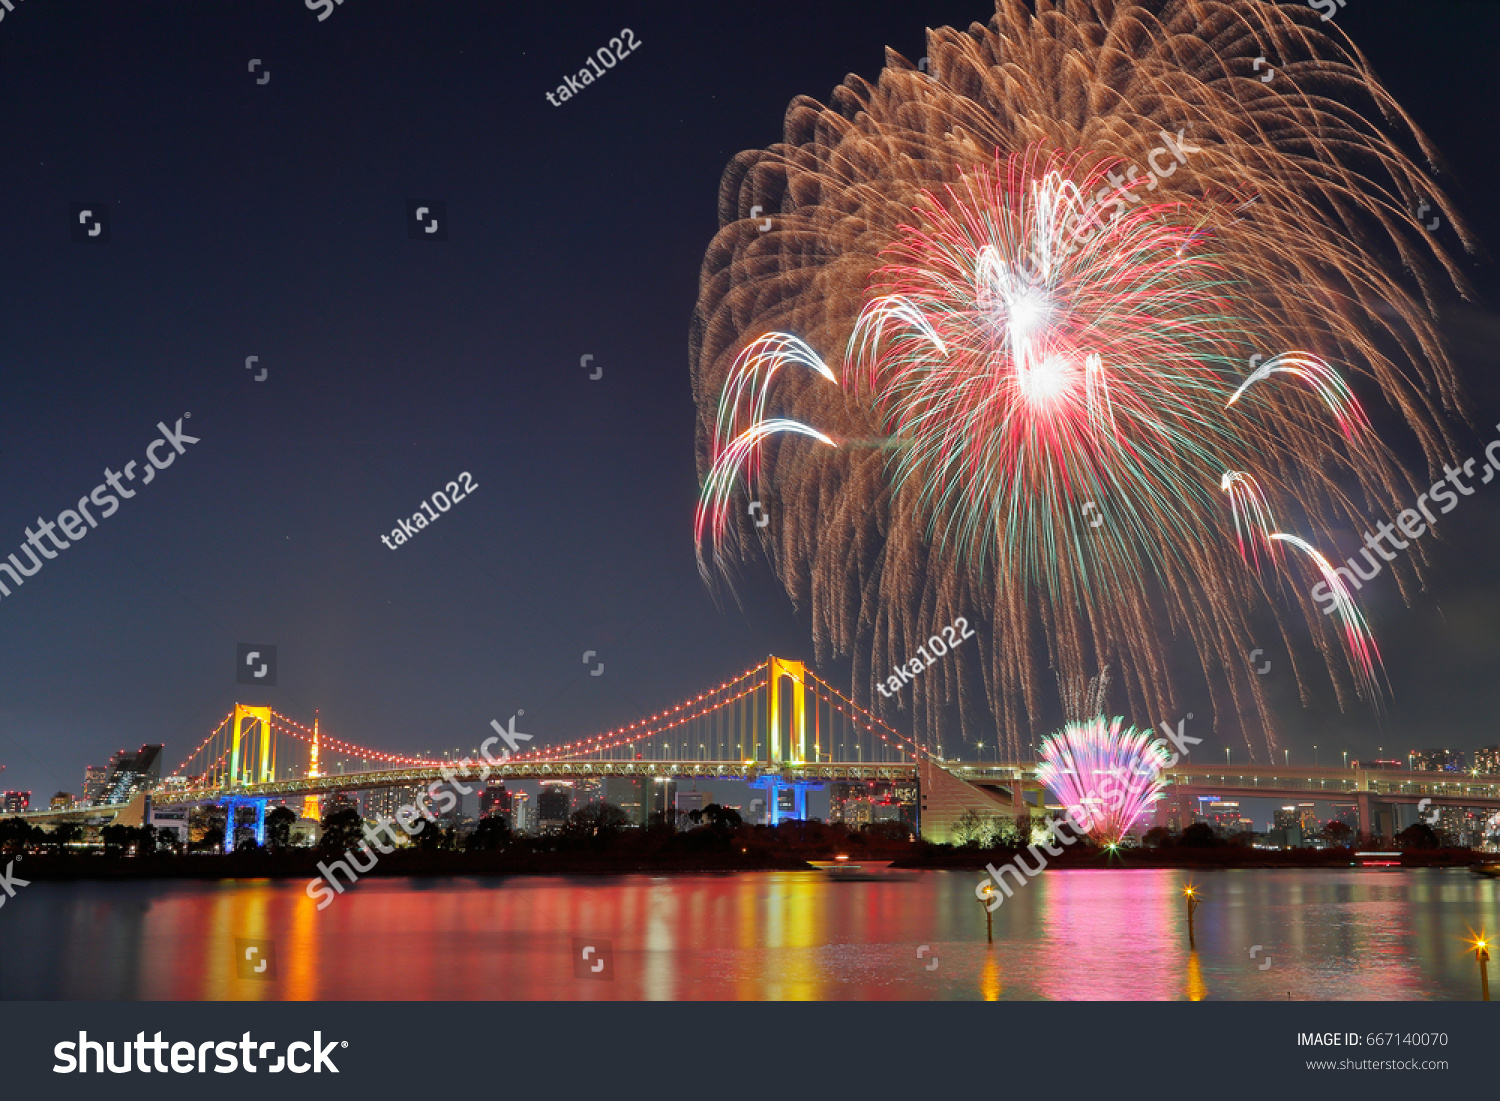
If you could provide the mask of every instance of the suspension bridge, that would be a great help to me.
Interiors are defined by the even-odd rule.
[[[317,818],[321,796],[382,788],[426,788],[435,783],[632,776],[737,780],[767,790],[768,821],[774,825],[782,816],[780,791],[791,790],[794,817],[806,818],[806,792],[832,781],[915,781],[926,751],[798,662],[771,657],[755,667],[673,707],[614,730],[567,743],[531,749],[520,745],[531,737],[511,726],[466,757],[435,759],[384,751],[329,735],[316,717],[310,727],[267,706],[237,704],[163,782],[129,804],[34,812],[25,817],[40,820],[89,820],[105,814],[126,825],[143,821],[146,796],[156,808],[213,804],[254,810],[256,835],[263,842],[267,803],[301,803],[302,815]],[[226,849],[235,831],[226,831]]]
[[[301,804],[301,815],[317,819],[323,796],[386,788],[428,789],[435,783],[628,777],[737,780],[764,790],[769,825],[783,818],[781,791],[792,792],[790,818],[806,818],[806,793],[831,782],[915,782],[919,788],[921,833],[930,840],[949,841],[954,822],[967,811],[1004,818],[1044,812],[1048,798],[1033,761],[993,762],[946,759],[908,738],[822,679],[803,663],[772,657],[721,684],[649,717],[588,738],[533,749],[520,746],[531,737],[512,725],[461,759],[401,755],[340,738],[263,705],[237,704],[165,780],[128,803],[29,812],[21,817],[41,823],[81,822],[139,825],[154,808],[224,805],[236,822],[243,807],[253,811],[257,839],[263,842],[268,803]],[[1357,804],[1364,831],[1390,833],[1397,805],[1500,809],[1500,777],[1384,769],[1198,765],[1184,762],[1163,771],[1164,792],[1183,796],[1334,800]],[[226,830],[226,849],[238,830]]]

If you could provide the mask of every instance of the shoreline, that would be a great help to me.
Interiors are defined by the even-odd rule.
[[[374,867],[359,877],[416,878],[466,876],[525,876],[661,874],[726,874],[755,871],[808,871],[813,860],[830,860],[839,854],[818,852],[790,854],[724,854],[721,859],[705,859],[703,854],[516,853],[398,852],[382,855]],[[219,881],[241,879],[320,879],[320,867],[343,857],[300,853],[284,855],[258,853],[143,857],[31,854],[17,873],[32,882],[186,879]],[[1295,850],[1278,853],[1227,848],[1195,850],[1130,850],[1112,855],[1101,851],[1068,852],[1049,860],[1049,870],[1124,870],[1173,868],[1201,870],[1362,867],[1350,850]],[[1028,854],[1024,849],[848,853],[851,865],[866,861],[890,861],[891,872],[934,870],[965,871],[984,876],[987,864],[1003,865]],[[1396,869],[1427,867],[1478,867],[1499,863],[1490,855],[1464,850],[1429,850],[1404,852]]]

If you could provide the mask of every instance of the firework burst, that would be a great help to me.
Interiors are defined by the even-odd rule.
[[[1067,809],[1069,818],[1087,828],[1088,835],[1102,845],[1117,846],[1125,835],[1151,808],[1163,787],[1160,774],[1170,758],[1167,751],[1151,732],[1124,726],[1123,719],[1097,717],[1087,721],[1070,723],[1058,732],[1043,739],[1037,777]]]
[[[941,662],[923,678],[915,714],[919,738],[936,729],[944,705],[956,700],[966,724],[997,724],[1016,755],[1046,715],[1053,678],[1084,680],[1113,661],[1133,709],[1172,714],[1167,638],[1178,634],[1195,647],[1219,717],[1240,722],[1252,756],[1268,747],[1271,717],[1244,657],[1253,608],[1299,612],[1343,702],[1375,695],[1378,652],[1351,600],[1326,622],[1278,548],[1284,543],[1311,554],[1413,487],[1360,405],[1383,408],[1381,423],[1408,432],[1433,466],[1453,450],[1444,425],[1458,406],[1457,384],[1431,318],[1441,280],[1462,287],[1456,265],[1407,212],[1426,202],[1467,234],[1420,164],[1436,155],[1349,45],[1329,37],[1310,10],[1255,0],[999,0],[990,25],[929,31],[927,74],[892,52],[876,84],[849,76],[827,106],[799,97],[788,110],[784,143],[735,158],[720,187],[720,229],[705,259],[691,340],[703,494],[696,527],[705,574],[763,547],[795,602],[811,609],[818,658],[853,656],[856,698],[871,702],[872,685],[940,623],[966,614],[985,623],[977,660]],[[776,523],[759,528],[728,503],[741,486],[776,500]],[[1254,76],[1258,56],[1280,58],[1274,86]],[[1406,593],[1423,563],[1418,553],[1395,576]]]

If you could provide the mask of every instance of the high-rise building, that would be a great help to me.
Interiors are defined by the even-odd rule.
[[[912,782],[873,781],[869,782],[835,782],[830,785],[830,808],[829,821],[856,828],[878,821],[901,821],[914,831],[918,824],[918,786]]]
[[[919,805],[920,801],[918,784],[914,780],[894,781],[890,787],[889,801],[895,803],[900,809],[899,820],[907,826],[915,835],[919,830]]]
[[[711,801],[707,792],[693,791],[686,792],[678,791],[676,798],[676,809],[681,812],[701,811]]]
[[[834,782],[829,785],[830,796],[829,823],[854,825],[851,817],[853,810],[853,804],[866,797],[866,785],[858,782]]]
[[[1480,774],[1493,775],[1500,774],[1500,746],[1488,746],[1471,752],[1471,767]]]
[[[557,831],[569,817],[572,807],[572,784],[566,781],[544,781],[537,799],[538,830],[543,833]]]
[[[663,814],[675,814],[674,808],[677,785],[675,780],[661,777],[655,777],[650,780],[648,791],[650,819],[654,819]]]
[[[1268,834],[1268,843],[1283,848],[1300,848],[1304,846],[1305,838],[1303,823],[1303,810],[1295,804],[1282,806],[1274,813],[1272,827]]]
[[[363,817],[378,820],[383,818],[394,819],[398,810],[405,806],[416,806],[419,790],[416,786],[396,787],[371,789],[361,794],[360,799],[362,804],[361,811]]]
[[[857,829],[874,822],[873,803],[869,798],[859,798],[846,801],[842,809],[841,822],[849,828]]]
[[[321,810],[324,821],[337,811],[352,809],[360,813],[360,807],[358,793],[344,792],[335,792],[321,800]]]
[[[139,750],[133,753],[123,749],[111,757],[105,779],[101,802],[112,805],[127,803],[140,791],[154,788],[161,777],[161,756],[163,745],[142,745]]]
[[[511,828],[514,833],[520,834],[533,832],[533,809],[530,795],[525,792],[513,792],[512,796],[511,813]]]
[[[88,805],[97,805],[103,802],[103,797],[108,770],[107,766],[90,765],[86,767],[83,789],[83,804]]]
[[[647,825],[648,789],[652,779],[641,776],[612,776],[604,778],[602,794],[604,801],[621,809],[625,814],[629,823],[638,827]]]
[[[1238,801],[1218,800],[1205,803],[1202,813],[1216,833],[1225,836],[1253,830],[1253,821],[1242,814]]]
[[[512,794],[506,790],[504,782],[488,782],[479,799],[479,815],[480,819],[499,816],[510,822],[512,807]]]
[[[1415,771],[1435,771],[1458,772],[1467,771],[1464,751],[1430,749],[1425,751],[1414,751],[1408,755]]]
[[[0,798],[0,810],[7,814],[18,814],[28,810],[31,796],[31,791],[6,791]]]
[[[58,792],[51,798],[49,809],[57,810],[60,809],[67,809],[73,805],[73,797],[71,793],[63,792]]]
[[[1194,796],[1175,794],[1170,789],[1161,795],[1156,802],[1154,810],[1154,824],[1175,833],[1179,833],[1197,820],[1197,800]]]
[[[1457,807],[1434,807],[1429,815],[1418,821],[1423,821],[1433,829],[1441,845],[1449,847],[1478,848],[1484,843],[1487,830],[1487,814],[1467,808]]]

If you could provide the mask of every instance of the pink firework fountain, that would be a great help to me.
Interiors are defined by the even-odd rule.
[[[1101,716],[1067,724],[1062,730],[1043,739],[1038,777],[1067,809],[1069,818],[1094,840],[1106,846],[1115,846],[1152,806],[1163,786],[1161,774],[1170,756],[1160,739],[1154,739],[1152,732],[1125,726],[1122,717],[1107,720]]]

